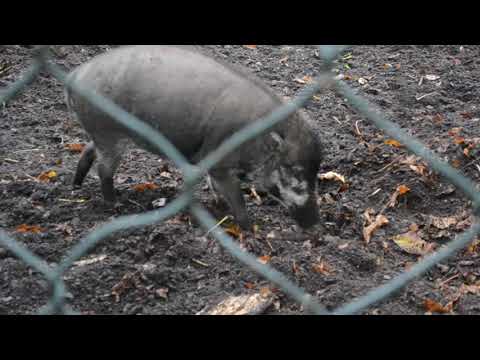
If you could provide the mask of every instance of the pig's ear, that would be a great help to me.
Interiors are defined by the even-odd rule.
[[[285,140],[277,133],[276,132],[272,132],[270,135],[273,141],[274,146],[276,151],[282,152],[285,148]]]

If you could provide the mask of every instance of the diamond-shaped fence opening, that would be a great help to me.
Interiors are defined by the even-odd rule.
[[[182,155],[164,136],[139,119],[125,111],[111,101],[75,83],[68,82],[65,73],[49,59],[49,46],[38,46],[33,51],[33,63],[23,76],[6,90],[0,93],[0,104],[7,103],[32,83],[43,69],[47,71],[69,88],[119,123],[137,134],[158,149],[177,165],[182,172],[186,183],[186,191],[165,208],[133,216],[120,217],[105,224],[89,234],[78,242],[63,261],[53,268],[6,233],[0,229],[0,245],[8,250],[44,276],[51,286],[51,296],[49,302],[39,310],[39,314],[75,314],[66,303],[66,287],[62,277],[78,259],[84,256],[100,242],[114,233],[122,230],[141,227],[161,222],[187,208],[206,230],[212,229],[216,224],[214,217],[192,198],[193,188],[212,167],[233,151],[248,141],[268,131],[276,124],[285,120],[309,101],[311,97],[324,88],[334,89],[340,94],[369,121],[389,135],[403,144],[412,152],[421,157],[438,173],[442,175],[463,192],[473,203],[474,215],[478,214],[480,203],[480,196],[473,183],[449,165],[441,160],[430,150],[380,113],[366,100],[355,94],[354,90],[334,76],[331,70],[333,62],[347,46],[319,46],[320,53],[325,64],[325,68],[312,83],[304,88],[295,99],[280,107],[267,116],[239,131],[194,167]],[[407,271],[381,286],[372,290],[364,296],[333,311],[332,314],[352,314],[357,313],[370,306],[391,296],[441,261],[451,256],[474,240],[480,231],[480,223],[476,220],[470,229],[457,237],[446,246],[426,257]],[[296,285],[285,276],[268,265],[262,264],[253,256],[243,251],[223,230],[211,233],[228,252],[246,266],[276,285],[284,292],[303,306],[306,311],[315,314],[326,314],[330,313],[310,295]]]

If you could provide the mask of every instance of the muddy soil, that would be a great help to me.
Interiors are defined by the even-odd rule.
[[[323,227],[303,234],[278,203],[266,199],[259,205],[245,186],[249,214],[258,226],[258,234],[245,233],[241,242],[255,256],[262,257],[330,309],[340,306],[395,277],[422,257],[404,251],[390,239],[408,231],[414,223],[421,239],[439,247],[451,240],[468,225],[471,204],[458,190],[434,174],[418,160],[412,159],[404,148],[385,143],[389,138],[356,113],[346,101],[331,91],[318,93],[305,109],[316,122],[325,147],[325,158],[321,165],[321,173],[333,171],[346,177],[348,187],[334,181],[319,180],[319,201]],[[115,180],[122,206],[114,210],[104,209],[98,179],[94,170],[89,174],[82,189],[73,191],[71,184],[79,154],[66,149],[66,145],[87,143],[88,137],[66,110],[61,84],[48,74],[43,75],[16,99],[0,108],[0,227],[50,264],[58,264],[73,245],[97,227],[120,215],[135,214],[151,209],[153,200],[162,199],[168,203],[181,193],[182,178],[173,165],[143,151],[134,148],[125,158]],[[65,276],[71,308],[85,314],[195,314],[229,296],[256,292],[271,285],[225,253],[185,212],[166,222],[145,228],[118,233],[101,243],[83,259],[93,261],[75,265]],[[480,174],[474,143],[480,135],[478,99],[480,67],[480,46],[358,46],[346,52],[335,66],[347,82],[406,130],[476,182]],[[365,314],[424,314],[426,298],[443,305],[455,298],[452,314],[480,314],[480,298],[472,292],[457,296],[461,284],[477,284],[480,260],[477,249],[472,247],[436,267],[395,296],[368,309]],[[248,67],[280,94],[292,98],[322,66],[315,46],[277,46],[259,45],[255,50],[235,45],[202,46],[214,56]],[[0,247],[0,314],[28,314],[36,311],[49,300],[49,285],[41,276]],[[19,78],[29,65],[29,48],[22,46],[0,47],[0,89],[6,88]],[[56,47],[55,60],[67,71],[114,46],[87,46],[76,45]],[[273,288],[275,304],[266,310],[265,314],[303,314],[301,307]],[[365,213],[369,208],[372,218],[382,212],[390,222],[375,232],[367,245],[364,239]],[[202,202],[219,220],[228,214],[228,208],[216,206],[206,186],[202,183],[197,194]],[[410,188],[391,208],[386,205],[400,184]],[[134,185],[155,182],[160,187],[144,192],[135,191]],[[41,227],[40,233],[16,231],[21,224]],[[437,218],[457,217],[450,226],[435,226]],[[39,174],[55,170],[57,176],[46,182],[38,180]]]

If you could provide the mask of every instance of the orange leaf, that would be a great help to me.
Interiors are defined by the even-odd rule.
[[[85,146],[85,144],[77,143],[73,143],[75,144],[66,144],[65,147],[68,150],[73,153],[80,153],[84,150]]]
[[[36,233],[34,234],[43,233],[44,231],[44,230],[38,226],[34,225],[33,226],[25,224],[21,224],[23,225],[19,225],[16,229],[16,232],[21,233]]]
[[[452,159],[452,166],[455,168],[460,168],[461,164],[461,163],[458,159],[454,159],[453,161]]]
[[[424,304],[425,309],[430,312],[435,313],[448,313],[452,310],[450,309],[448,309],[442,305],[438,303],[433,300],[429,299],[425,299]]]
[[[459,114],[465,119],[469,120],[473,118],[473,115],[469,113],[465,112]]]
[[[327,265],[324,261],[322,261],[318,264],[314,264],[312,267],[314,271],[323,275],[329,275],[332,271],[331,267]]]
[[[384,144],[399,148],[404,146],[401,143],[396,140],[392,139],[387,139],[389,140],[385,140]]]
[[[244,284],[244,287],[248,289],[253,289],[257,286],[253,283],[248,282]]]
[[[50,182],[57,178],[57,174],[56,172],[52,170],[53,171],[48,171],[44,172],[38,176],[38,180],[42,181],[43,182]]]
[[[257,49],[257,45],[243,45],[244,48],[253,49],[251,50],[256,49]]]
[[[239,226],[235,224],[234,224],[225,229],[225,232],[230,235],[236,238],[240,237],[242,233],[242,232]]]
[[[455,127],[455,128],[450,129],[448,133],[451,136],[458,136],[463,129],[464,128],[459,127]]]
[[[268,288],[268,287],[265,287],[261,288],[259,292],[260,292],[260,294],[263,298],[267,298],[267,297],[271,296],[274,291]]]
[[[465,138],[458,136],[454,136],[454,140],[455,144],[459,145],[464,144],[465,144]]]
[[[139,184],[134,186],[133,189],[138,192],[144,192],[148,190],[155,190],[159,188],[159,186],[153,183],[142,183],[144,184]]]
[[[399,185],[396,190],[392,195],[389,201],[388,206],[389,208],[395,207],[398,197],[407,193],[410,191],[410,190],[411,189],[404,185]]]
[[[433,116],[432,121],[437,124],[442,124],[444,122],[444,118],[443,115],[439,114],[437,114]]]
[[[271,258],[271,256],[270,256],[267,255],[263,256],[259,258],[258,259],[259,262],[263,264],[266,264],[270,262]]]

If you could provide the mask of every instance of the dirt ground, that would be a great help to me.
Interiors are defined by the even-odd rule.
[[[462,194],[447,182],[436,176],[418,159],[408,158],[408,153],[357,114],[345,100],[329,91],[319,93],[306,108],[318,127],[325,149],[325,158],[321,165],[321,173],[334,172],[345,176],[348,185],[319,179],[319,201],[323,228],[302,234],[280,205],[266,199],[259,206],[245,188],[249,213],[259,228],[258,234],[244,233],[243,245],[256,256],[263,258],[331,309],[346,303],[396,276],[420,259],[421,255],[410,254],[401,249],[391,238],[411,230],[430,245],[442,246],[469,225],[471,206]],[[116,183],[122,206],[115,210],[106,210],[102,205],[98,178],[94,170],[89,174],[82,189],[72,191],[71,181],[80,154],[65,149],[67,145],[84,143],[89,140],[65,108],[61,83],[44,73],[26,92],[0,110],[0,227],[49,263],[56,264],[79,239],[114,217],[152,209],[152,200],[161,199],[170,202],[181,192],[182,178],[172,165],[138,149],[129,152],[117,174]],[[71,307],[85,314],[195,314],[229,296],[256,292],[271,285],[228,255],[201,229],[190,221],[186,212],[166,222],[142,229],[120,232],[104,241],[82,260],[93,260],[74,266],[65,276]],[[346,52],[336,67],[345,80],[411,134],[420,139],[440,156],[475,181],[480,177],[479,158],[474,149],[480,136],[477,80],[480,74],[480,46],[391,46],[357,46]],[[397,295],[369,309],[366,314],[423,314],[427,312],[425,300],[436,301],[454,314],[480,314],[478,282],[480,260],[477,247],[472,246],[446,262],[438,265]],[[322,63],[314,46],[276,46],[260,45],[255,49],[234,45],[211,45],[202,47],[214,56],[245,65],[283,96],[292,98],[320,68]],[[42,277],[4,249],[0,249],[0,314],[26,314],[34,312],[48,301],[48,284]],[[22,46],[0,47],[0,90],[18,79],[29,64],[29,48]],[[89,46],[56,46],[56,61],[67,71],[112,47],[107,45]],[[273,288],[275,296],[274,304],[266,310],[265,314],[303,314],[301,307]],[[373,220],[380,212],[390,221],[374,233],[369,243],[364,241],[365,212],[369,209]],[[217,208],[207,188],[202,185],[197,193],[206,208],[213,209],[218,220],[229,214],[227,209]],[[409,188],[392,207],[386,206],[399,185]],[[157,189],[138,193],[133,186],[150,182],[159,184]],[[37,176],[50,170],[57,173],[50,181],[40,181]],[[22,224],[40,227],[39,231],[18,232]],[[465,284],[472,290],[457,294]]]

